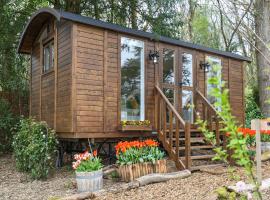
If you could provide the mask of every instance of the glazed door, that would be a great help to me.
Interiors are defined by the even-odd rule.
[[[179,78],[180,82],[179,83],[180,87],[179,96],[179,108],[182,118],[186,121],[191,123],[192,125],[194,122],[194,111],[193,98],[195,81],[194,77],[195,77],[194,73],[195,75],[194,65],[195,67],[194,60],[194,56],[195,58],[193,51],[182,49],[179,52]]]
[[[205,73],[205,92],[206,96],[210,103],[214,104],[217,100],[216,98],[210,95],[210,91],[215,87],[220,87],[218,88],[221,89],[222,73],[222,62],[220,58],[214,56],[210,56],[208,54],[205,58],[207,64],[208,62],[208,68],[206,72]],[[209,78],[211,78],[212,77],[217,77],[219,81],[219,82],[218,86],[216,85],[214,85],[208,82]]]
[[[178,101],[177,94],[179,90],[179,86],[178,84],[179,82],[178,77],[179,71],[177,67],[178,63],[178,49],[172,46],[166,45],[162,45],[160,51],[160,52],[162,56],[160,64],[160,69],[161,73],[160,80],[162,88],[164,93],[168,99],[175,107],[177,110]]]

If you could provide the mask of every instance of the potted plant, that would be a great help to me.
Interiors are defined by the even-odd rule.
[[[268,131],[263,131],[265,130],[261,131],[261,146],[262,152],[266,152],[270,151],[270,131],[266,130]]]
[[[80,192],[91,192],[100,190],[103,186],[103,177],[102,168],[103,166],[99,157],[97,157],[97,151],[92,152],[94,153],[90,153],[87,151],[81,154],[75,154],[74,157],[75,161],[72,166],[75,171],[76,175],[76,180],[79,193]]]
[[[151,122],[149,120],[135,121],[130,121],[124,120],[120,122],[120,130],[125,131],[152,131],[152,129]]]
[[[116,154],[119,174],[123,180],[127,182],[132,181],[137,178],[144,175],[154,173],[166,173],[167,169],[166,168],[166,160],[164,159],[165,153],[158,148],[159,143],[152,139],[148,139],[143,141],[133,141],[127,142],[129,141],[119,142],[116,146]]]

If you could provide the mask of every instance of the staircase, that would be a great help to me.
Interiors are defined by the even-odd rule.
[[[219,165],[220,163],[212,160],[215,154],[213,150],[214,146],[206,142],[206,141],[202,133],[194,126],[189,123],[184,121],[173,105],[170,102],[160,88],[156,85],[155,102],[155,111],[156,109],[155,117],[156,127],[158,134],[158,138],[167,152],[168,152],[170,158],[175,162],[176,166],[179,170],[186,169],[195,170],[200,169],[206,166],[213,165]],[[213,131],[216,135],[216,145],[219,146],[222,142],[220,132],[220,124],[218,119],[216,110],[200,92],[196,89],[196,94],[194,94],[196,108],[200,108],[202,116],[200,116],[203,120],[207,120],[208,124],[208,129]]]

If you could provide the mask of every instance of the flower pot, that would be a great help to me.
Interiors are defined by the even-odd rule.
[[[120,125],[119,128],[119,130],[124,132],[125,131],[152,131],[152,126],[150,125],[126,125],[124,126]]]
[[[149,162],[132,164],[130,165],[120,165],[118,168],[118,172],[123,181],[128,182],[135,180],[135,179],[148,174],[157,173],[166,173],[167,171],[166,165],[166,161],[165,159],[163,160],[159,160],[154,164]]]
[[[102,168],[101,170],[90,172],[76,172],[76,177],[78,192],[92,192],[97,191],[103,188],[103,175]]]
[[[270,142],[261,142],[261,148],[262,152],[266,152],[270,151]]]

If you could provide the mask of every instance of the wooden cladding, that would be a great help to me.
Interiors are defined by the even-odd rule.
[[[76,110],[75,114],[76,122],[76,132],[104,132],[104,64],[104,39],[104,31],[102,30],[89,27],[81,25],[77,25],[77,40],[75,49],[77,56],[75,65],[76,69],[76,73],[74,78],[76,78],[76,84],[75,89],[77,94],[75,98],[76,104],[75,103]]]
[[[118,126],[120,123],[120,118],[121,68],[120,60],[121,54],[120,37],[127,37],[133,38],[144,41],[145,85],[145,119],[151,121],[151,124],[154,128],[157,120],[154,113],[157,109],[157,105],[155,105],[155,83],[162,79],[162,71],[158,68],[162,63],[162,56],[159,60],[159,64],[155,65],[149,60],[148,55],[151,50],[158,49],[161,57],[163,50],[163,46],[174,49],[177,52],[192,52],[193,59],[194,73],[193,85],[204,95],[206,90],[206,77],[204,72],[200,68],[200,62],[205,60],[208,53],[152,41],[144,38],[134,37],[129,35],[80,24],[69,21],[62,20],[57,26],[57,30],[54,34],[56,50],[56,63],[54,71],[42,75],[42,55],[41,40],[37,38],[32,47],[31,60],[31,84],[30,111],[32,116],[42,120],[46,120],[51,127],[57,127],[56,131],[64,137],[91,138],[95,138],[132,137],[132,136],[151,135],[151,133],[134,132],[126,133],[118,131]],[[243,76],[243,62],[229,58],[219,56],[222,62],[222,79],[227,82],[227,86],[230,90],[230,100],[233,113],[239,122],[244,123]],[[203,109],[201,104],[195,109],[201,112]],[[180,66],[182,62],[176,61],[176,68]],[[210,56],[217,57],[215,54]]]

